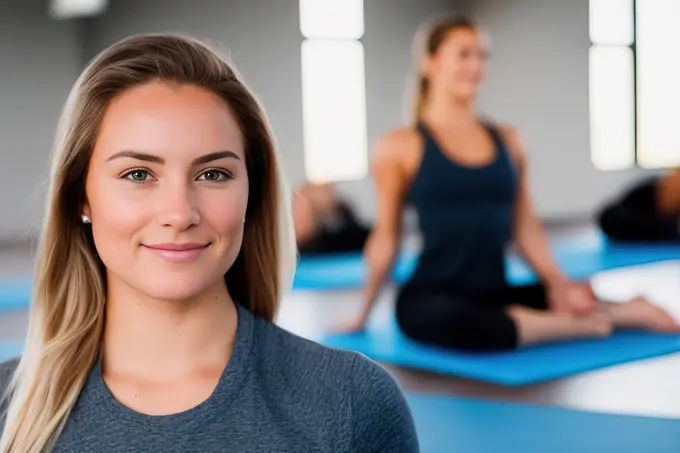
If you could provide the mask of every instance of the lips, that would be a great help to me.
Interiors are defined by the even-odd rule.
[[[183,251],[204,248],[210,244],[200,243],[166,243],[164,244],[145,245],[146,247],[159,250],[178,251]]]
[[[144,245],[143,247],[156,256],[166,261],[174,263],[184,263],[196,260],[211,244],[199,243],[166,243],[162,244]]]

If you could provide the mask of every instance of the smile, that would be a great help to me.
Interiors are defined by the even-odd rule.
[[[186,243],[184,244],[165,244],[143,245],[144,248],[159,257],[169,262],[176,263],[184,263],[196,260],[207,249],[210,244]]]

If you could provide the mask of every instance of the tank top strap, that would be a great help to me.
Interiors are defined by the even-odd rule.
[[[492,123],[488,121],[482,121],[483,126],[485,127],[491,136],[494,143],[496,149],[499,154],[500,159],[498,160],[508,164],[512,165],[512,157],[510,154],[509,149],[505,141],[500,132],[499,128]]]
[[[423,140],[423,144],[426,150],[432,146],[437,144],[429,129],[421,120],[416,125],[416,129],[422,136]]]

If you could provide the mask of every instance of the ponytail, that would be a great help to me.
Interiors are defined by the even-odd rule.
[[[417,80],[416,87],[415,101],[414,104],[412,122],[415,126],[420,120],[421,114],[427,100],[428,95],[429,91],[429,81],[426,76],[419,75]]]

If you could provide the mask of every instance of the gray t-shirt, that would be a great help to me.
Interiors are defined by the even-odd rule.
[[[233,353],[212,395],[200,405],[181,413],[165,416],[147,416],[134,411],[119,403],[108,390],[102,377],[100,363],[93,368],[56,444],[55,452],[180,452],[184,453],[239,452],[307,452],[416,453],[419,449],[411,413],[395,380],[379,365],[356,353],[326,348],[292,334],[251,314],[239,305],[239,320]],[[4,391],[8,378],[16,364],[14,360],[0,365],[0,390]]]

